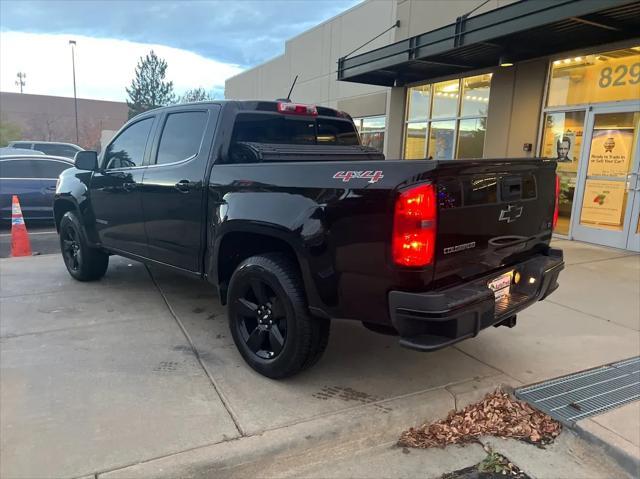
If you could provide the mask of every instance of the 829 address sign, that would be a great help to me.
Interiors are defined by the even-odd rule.
[[[600,77],[598,82],[599,88],[606,88],[618,86],[624,86],[627,84],[640,84],[640,62],[628,66],[623,64],[616,67],[615,69],[611,67],[606,67],[600,70]]]

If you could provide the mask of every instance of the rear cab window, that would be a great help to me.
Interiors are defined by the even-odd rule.
[[[258,143],[296,145],[337,145],[344,146],[361,144],[355,127],[351,121],[346,119],[315,117],[302,117],[298,116],[267,113],[239,113],[236,118],[233,130],[229,158],[229,162],[234,163],[250,162],[242,152],[242,148],[238,147],[238,143]]]
[[[244,113],[238,115],[235,122],[232,138],[232,143],[243,142],[269,143],[272,144],[316,144],[315,119],[311,118],[308,119],[296,117],[293,118],[282,115],[278,115],[255,113]]]
[[[349,121],[333,119],[323,119],[321,118],[316,121],[317,127],[317,144],[334,144],[348,146],[360,145],[358,134],[353,124]]]

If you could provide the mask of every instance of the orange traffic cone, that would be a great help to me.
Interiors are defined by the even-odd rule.
[[[12,199],[11,230],[11,257],[24,256],[31,256],[32,252],[28,234],[17,195],[13,195]]]

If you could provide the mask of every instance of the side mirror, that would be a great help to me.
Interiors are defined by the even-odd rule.
[[[85,170],[94,171],[98,169],[98,156],[96,151],[85,150],[77,152],[74,159],[76,168],[81,170]]]

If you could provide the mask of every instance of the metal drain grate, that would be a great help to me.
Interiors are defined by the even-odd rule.
[[[599,414],[633,401],[640,399],[640,356],[618,362],[525,387],[516,389],[516,397],[527,402],[556,419],[565,422],[574,422],[587,417]]]

